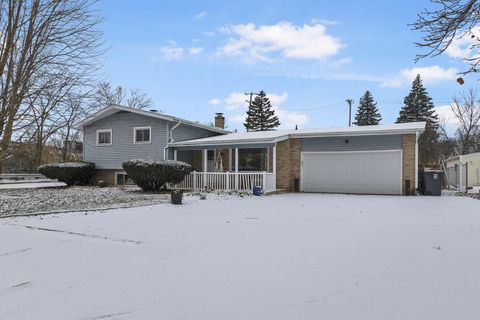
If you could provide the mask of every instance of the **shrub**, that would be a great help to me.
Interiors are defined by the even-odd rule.
[[[192,171],[192,167],[188,164],[180,161],[166,160],[130,160],[123,163],[122,166],[129,177],[144,191],[159,191],[165,184],[170,183],[174,184],[182,182],[186,175],[187,175]]]
[[[67,162],[63,163],[55,163],[42,165],[38,167],[38,171],[42,174],[51,179],[57,179],[65,183],[69,186],[76,185],[83,185],[88,184],[90,180],[93,176],[95,172],[95,164],[88,162]]]

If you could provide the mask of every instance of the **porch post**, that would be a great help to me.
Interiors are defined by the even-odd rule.
[[[238,148],[235,148],[235,190],[238,190],[239,185],[238,168],[239,159],[238,154],[239,156]]]
[[[207,186],[207,182],[208,158],[208,151],[207,149],[203,149],[203,184],[202,188],[206,186]]]
[[[276,142],[275,145],[274,144],[272,154],[273,160],[272,158],[272,163],[273,169],[272,167],[273,175],[272,184],[273,190],[276,190],[276,151],[277,147],[276,146]]]
[[[273,157],[272,162],[272,167],[273,165],[272,171],[275,175],[276,173],[276,144],[275,144],[272,149],[273,149],[272,156]]]
[[[174,161],[177,161],[177,151],[175,148],[174,153]]]

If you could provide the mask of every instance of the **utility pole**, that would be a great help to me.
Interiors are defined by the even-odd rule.
[[[254,94],[257,95],[260,93],[250,92],[249,93],[245,93],[246,96],[249,96],[249,100],[247,100],[245,101],[249,103],[249,106],[251,106],[252,101],[252,97]]]
[[[351,113],[352,105],[354,101],[354,100],[350,98],[345,100],[348,104],[349,106],[349,116],[348,125],[350,128],[351,124]]]

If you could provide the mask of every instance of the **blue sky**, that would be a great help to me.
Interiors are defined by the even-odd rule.
[[[270,96],[284,129],[314,127],[340,127],[348,125],[348,111],[345,98],[354,98],[356,106],[361,95],[367,90],[371,91],[378,104],[384,123],[394,123],[414,76],[420,72],[441,116],[450,119],[447,106],[453,96],[477,84],[476,79],[467,77],[465,86],[456,84],[457,73],[466,67],[460,58],[463,49],[460,44],[441,57],[428,58],[414,64],[415,53],[423,52],[413,45],[420,35],[408,26],[423,8],[430,6],[429,1],[419,0],[397,1],[220,1],[126,1],[104,0],[98,5],[106,20],[102,26],[109,49],[106,55],[103,77],[114,84],[142,90],[152,97],[155,107],[166,113],[205,123],[212,121],[215,112],[224,112],[230,129],[243,130],[242,120],[245,111],[244,92],[265,90]]]

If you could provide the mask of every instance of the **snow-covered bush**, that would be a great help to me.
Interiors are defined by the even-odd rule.
[[[84,185],[88,184],[90,180],[93,176],[95,172],[95,164],[88,162],[67,162],[63,163],[55,163],[42,165],[38,167],[38,172],[42,174],[51,179],[57,179],[65,183],[69,186],[74,185]]]
[[[188,164],[180,161],[166,160],[130,160],[123,163],[122,166],[129,177],[144,191],[159,191],[165,184],[170,183],[174,184],[182,182],[186,175],[187,175],[192,171],[192,167]]]

